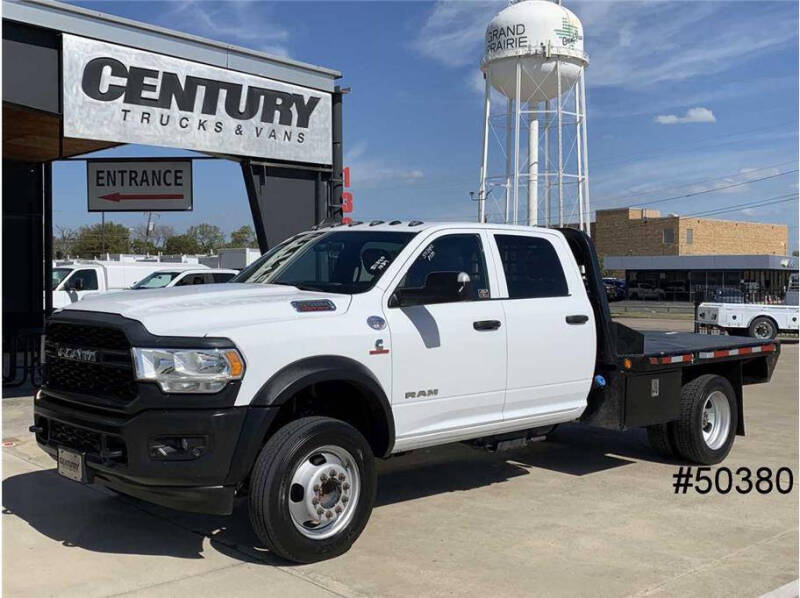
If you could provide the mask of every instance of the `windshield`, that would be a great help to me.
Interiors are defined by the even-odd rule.
[[[348,294],[361,293],[370,290],[386,269],[416,233],[387,231],[350,231],[334,230],[306,233],[292,238],[271,250],[237,276],[232,282],[238,282],[287,285],[309,290]]]
[[[52,277],[51,290],[55,290],[62,281],[72,272],[72,268],[53,268],[52,273]]]
[[[180,272],[154,272],[141,280],[132,287],[134,289],[146,289],[161,288],[166,286],[180,274]]]

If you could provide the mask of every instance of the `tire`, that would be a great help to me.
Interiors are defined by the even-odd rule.
[[[280,557],[298,563],[310,563],[339,556],[348,550],[364,529],[372,511],[376,488],[376,471],[372,450],[360,432],[346,422],[326,417],[303,417],[281,427],[264,445],[252,469],[249,503],[250,520],[255,533],[266,547]],[[301,522],[306,517],[321,517],[315,528],[311,518]],[[313,510],[325,509],[321,515],[312,514]]]
[[[681,391],[679,420],[672,425],[672,437],[677,453],[686,460],[705,465],[717,464],[724,460],[730,451],[736,434],[738,412],[735,392],[729,381],[721,376],[712,374],[705,374],[684,385]]]
[[[777,336],[778,330],[776,324],[771,318],[764,316],[759,316],[752,321],[747,332],[749,336],[759,340],[772,340]]]
[[[669,459],[675,459],[678,455],[673,441],[671,437],[670,424],[660,424],[647,427],[647,434],[650,445],[660,456]]]

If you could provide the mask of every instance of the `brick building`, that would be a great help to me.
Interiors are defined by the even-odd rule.
[[[786,257],[790,251],[787,225],[716,220],[674,215],[662,216],[658,210],[635,208],[621,208],[608,210],[598,210],[592,228],[593,240],[608,275],[626,279],[629,295],[638,294],[661,300],[689,300],[698,289],[707,294],[723,290],[732,297],[746,299],[780,300],[792,271],[797,271],[797,258]]]
[[[658,210],[634,208],[623,208],[610,210],[598,210],[593,228],[593,238],[600,257],[611,256],[712,255],[771,255],[786,256],[788,252],[788,229],[786,225],[717,220],[671,215],[662,217]]]

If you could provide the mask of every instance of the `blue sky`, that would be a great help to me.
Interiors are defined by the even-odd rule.
[[[564,2],[583,21],[591,62],[586,75],[592,208],[618,207],[702,192],[652,205],[665,213],[691,214],[719,209],[714,217],[790,224],[791,249],[797,249],[798,201],[747,207],[750,203],[784,197],[798,190],[796,169],[798,157],[798,6],[796,2],[632,2]],[[344,74],[341,84],[353,88],[344,105],[345,163],[351,166],[356,218],[474,219],[476,209],[468,194],[477,187],[481,140],[482,85],[478,68],[486,24],[507,2],[78,2],[97,10],[338,69]],[[203,160],[195,166],[195,211],[161,215],[160,221],[181,230],[200,221],[218,224],[227,232],[251,220],[238,164]],[[72,227],[99,220],[99,215],[86,213],[84,165],[59,163],[55,169],[55,225]],[[131,146],[105,153],[112,155],[178,155],[175,150]],[[143,215],[114,215],[108,218],[131,226],[144,221]]]

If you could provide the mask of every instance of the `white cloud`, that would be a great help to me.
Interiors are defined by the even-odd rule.
[[[163,16],[162,21],[172,27],[179,23],[178,28],[184,31],[218,40],[220,39],[273,55],[285,57],[290,55],[286,44],[290,38],[288,29],[276,23],[271,17],[272,7],[262,2],[240,0],[217,3],[194,0],[184,0],[173,4],[172,9]]]
[[[424,171],[418,168],[392,163],[382,159],[369,156],[367,150],[367,143],[363,141],[357,141],[345,152],[344,161],[345,166],[350,167],[351,185],[354,189],[373,188],[383,188],[387,182],[392,188],[398,184],[412,184],[425,178]]]
[[[723,2],[650,2],[630,1],[618,2],[585,1],[568,3],[583,23],[586,37],[585,48],[591,59],[587,72],[590,87],[605,86],[639,90],[661,83],[681,81],[722,72],[741,67],[741,61],[758,55],[769,49],[779,48],[796,39],[797,31],[796,13],[787,12],[787,3],[763,3],[745,19],[732,16],[729,5]],[[436,3],[412,42],[412,47],[420,54],[449,67],[478,69],[486,26],[493,16],[506,6],[506,2],[444,0]]]
[[[672,114],[666,115],[659,115],[654,118],[655,122],[665,125],[693,123],[712,123],[716,122],[716,118],[710,109],[702,107],[695,107],[688,109],[684,116],[680,116]]]

